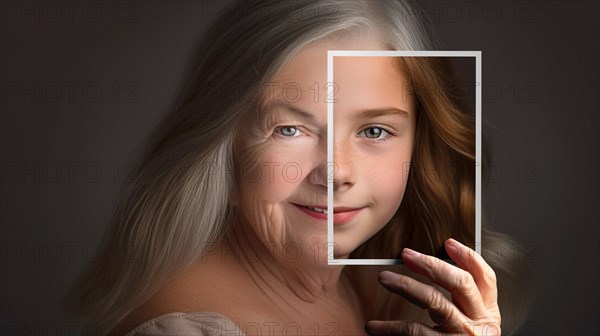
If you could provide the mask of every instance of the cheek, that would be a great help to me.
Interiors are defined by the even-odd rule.
[[[384,156],[386,158],[376,161],[370,161],[366,170],[371,192],[376,200],[379,214],[383,221],[382,227],[394,215],[400,205],[406,188],[410,166],[411,156],[410,146],[408,146],[396,151],[392,154]]]
[[[298,144],[290,145],[270,143],[266,142],[255,146],[245,147],[244,158],[238,162],[239,191],[241,211],[255,232],[262,240],[279,243],[284,243],[289,235],[290,222],[289,207],[286,200],[296,193],[303,180],[310,174],[313,156],[311,147],[306,144]]]
[[[238,174],[240,178],[240,190],[244,196],[252,195],[268,203],[277,203],[290,197],[296,190],[303,180],[307,178],[315,165],[315,159],[314,150],[310,143],[267,143],[247,149],[247,159],[240,163]]]
[[[374,174],[375,182],[377,184],[379,193],[386,197],[391,197],[390,201],[396,200],[402,196],[407,182],[408,174],[410,167],[410,155],[403,155],[395,158],[396,160],[384,162],[379,170],[379,174]]]
[[[382,174],[380,179],[373,184],[377,189],[374,193],[378,203],[380,214],[384,219],[383,226],[393,216],[399,207],[402,201],[406,187],[406,179],[401,176],[395,175],[389,175],[386,180],[386,176]]]

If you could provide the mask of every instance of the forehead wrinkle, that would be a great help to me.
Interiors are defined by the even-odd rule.
[[[269,112],[276,111],[285,112],[286,114],[290,114],[301,119],[311,121],[315,121],[315,115],[309,112],[305,111],[298,107],[290,103],[280,100],[276,100],[267,104],[265,107],[265,111]]]

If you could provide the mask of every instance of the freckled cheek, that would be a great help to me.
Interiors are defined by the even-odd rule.
[[[400,202],[403,196],[406,187],[411,160],[410,151],[406,150],[399,150],[396,155],[387,155],[385,159],[375,160],[365,160],[362,162],[368,162],[368,168],[364,170],[368,175],[364,177],[369,182],[371,190],[380,205],[391,208],[395,208]]]

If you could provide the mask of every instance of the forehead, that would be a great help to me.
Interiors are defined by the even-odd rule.
[[[354,111],[373,108],[392,107],[411,112],[415,105],[412,96],[408,95],[410,83],[407,77],[401,69],[399,59],[395,57],[383,56],[379,57],[334,57],[334,83],[335,115],[345,114],[350,115]],[[385,50],[383,46],[368,39],[348,39],[341,41],[327,41],[313,44],[303,49],[294,57],[285,66],[272,80],[270,90],[264,95],[264,101],[267,106],[272,102],[283,100],[287,103],[294,105],[305,111],[315,113],[323,122],[326,118],[327,98],[327,50]]]
[[[277,83],[288,83],[293,82],[305,86],[317,83],[325,84],[327,77],[327,50],[386,50],[385,46],[377,42],[373,38],[361,37],[348,37],[337,41],[326,40],[313,43],[304,48],[289,61],[275,77]],[[353,78],[375,78],[379,80],[397,80],[405,77],[400,69],[397,57],[361,57],[335,56],[334,61],[334,81],[341,81]]]

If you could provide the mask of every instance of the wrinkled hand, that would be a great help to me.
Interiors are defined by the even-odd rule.
[[[424,284],[410,277],[386,271],[380,273],[379,281],[388,290],[402,296],[409,301],[422,308],[428,310],[430,318],[438,325],[433,327],[414,321],[369,321],[364,329],[371,335],[444,335],[450,334],[465,335],[500,335],[501,316],[497,302],[497,289],[495,273],[479,254],[468,247],[453,239],[448,239],[445,243],[446,250],[451,259],[459,266],[457,267],[432,256],[422,254],[407,248],[402,251],[402,258],[407,267],[414,272],[428,277],[432,282],[445,289],[451,293],[451,300],[446,297],[439,290],[432,286]]]

